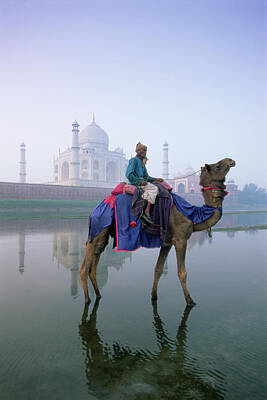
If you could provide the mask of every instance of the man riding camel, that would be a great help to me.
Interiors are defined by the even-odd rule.
[[[136,156],[130,159],[128,167],[126,172],[126,176],[130,184],[137,186],[141,186],[143,191],[142,198],[147,200],[147,205],[144,213],[142,217],[145,221],[149,223],[154,223],[150,217],[150,210],[151,204],[155,204],[156,197],[158,193],[158,187],[151,182],[161,182],[164,180],[161,178],[154,178],[149,176],[145,165],[148,160],[146,156],[147,152],[147,146],[139,142],[138,142],[136,146]]]

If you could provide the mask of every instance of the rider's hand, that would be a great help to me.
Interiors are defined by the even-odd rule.
[[[141,184],[141,186],[143,186],[147,185],[147,181],[142,181]]]
[[[162,182],[165,180],[161,178],[155,178],[154,181],[158,182]]]

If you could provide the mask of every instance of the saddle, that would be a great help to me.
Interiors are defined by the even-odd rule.
[[[169,192],[160,184],[156,183],[159,189],[159,193],[153,206],[151,206],[151,214],[152,224],[143,224],[140,217],[146,204],[146,200],[142,199],[142,191],[140,187],[126,184],[119,184],[112,190],[111,195],[104,199],[93,211],[90,217],[89,232],[89,238],[90,242],[104,228],[109,226],[111,236],[114,237],[114,247],[116,247],[116,251],[127,250],[135,250],[140,247],[148,247],[146,248],[160,247],[164,240],[167,231],[170,212],[172,204],[172,197]]]
[[[142,218],[144,208],[146,207],[147,201],[142,197],[143,191],[141,186],[136,186],[125,183],[121,183],[112,190],[111,195],[117,195],[126,193],[132,195],[132,214],[135,219],[140,219],[142,228],[144,230],[151,235],[155,235],[159,236],[162,241],[164,240],[168,227],[170,198],[171,200],[170,192],[172,188],[167,182],[163,181],[164,182],[154,182],[152,183],[158,187],[158,194],[156,198],[155,204],[151,206],[150,217],[153,223],[147,223],[145,219]]]

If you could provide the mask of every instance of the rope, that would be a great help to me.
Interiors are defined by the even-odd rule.
[[[175,177],[178,179],[183,179],[191,176],[196,174],[197,173],[201,171],[202,170],[199,170],[195,172],[186,176],[179,177],[181,176]]]

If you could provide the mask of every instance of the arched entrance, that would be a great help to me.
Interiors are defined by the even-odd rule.
[[[179,193],[185,193],[185,185],[183,183],[179,183],[181,184],[178,184],[177,191]]]

